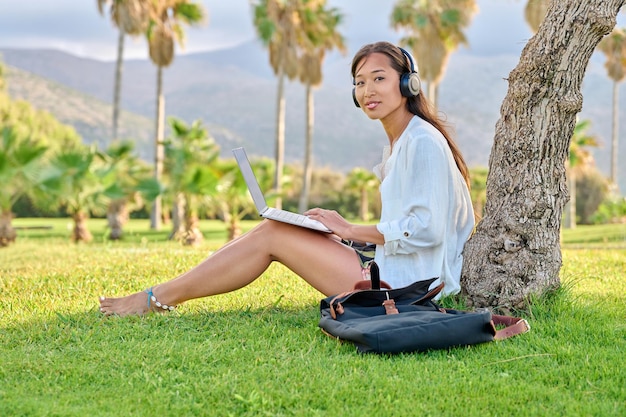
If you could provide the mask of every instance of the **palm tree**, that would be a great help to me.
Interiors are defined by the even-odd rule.
[[[106,156],[100,152],[93,145],[89,147],[81,146],[62,149],[53,156],[48,166],[44,167],[42,175],[40,199],[49,203],[63,208],[72,218],[74,222],[71,238],[74,242],[90,242],[93,237],[87,226],[87,221],[91,213],[101,215],[106,213],[107,208],[112,200],[124,197],[124,192],[115,180],[114,167],[105,163]]]
[[[524,12],[526,21],[531,29],[533,33],[536,33],[539,27],[539,26],[546,16],[547,10],[550,4],[551,0],[528,0]]]
[[[276,166],[274,189],[277,196],[275,203],[276,208],[282,208],[282,179],[284,164],[285,118],[285,104],[284,87],[285,77],[293,81],[298,75],[299,68],[298,55],[298,40],[304,38],[301,25],[302,21],[301,13],[303,5],[306,0],[258,0],[252,2],[254,13],[254,24],[263,43],[268,47],[270,64],[278,80],[277,93],[275,162]]]
[[[101,15],[105,14],[104,8],[108,5],[110,8],[110,14],[112,22],[118,29],[118,35],[117,54],[114,87],[113,113],[112,120],[112,139],[117,140],[119,119],[121,90],[121,85],[123,66],[124,39],[126,34],[135,36],[143,34],[147,27],[149,20],[147,2],[144,0],[97,0],[98,9]]]
[[[363,221],[369,221],[370,217],[369,203],[371,194],[376,190],[376,186],[378,183],[377,177],[370,171],[360,168],[354,168],[348,175],[346,187],[351,190],[357,191],[359,195],[359,218]]]
[[[203,237],[198,227],[199,215],[199,207],[203,198],[216,193],[217,184],[219,176],[214,164],[219,155],[219,148],[198,120],[189,125],[178,118],[169,118],[172,135],[166,144],[165,153],[165,168],[168,185],[168,193],[174,201],[173,216],[173,227],[170,239],[182,241],[186,244],[195,244],[200,242]]]
[[[16,240],[16,233],[12,225],[13,214],[12,209],[14,205],[21,196],[28,194],[33,187],[37,185],[40,179],[41,163],[47,150],[46,146],[31,138],[20,137],[18,133],[19,129],[4,126],[0,134],[0,184],[3,184],[0,188],[0,247],[8,246]]]
[[[586,147],[597,147],[599,143],[597,137],[587,133],[592,123],[588,120],[584,120],[576,123],[572,137],[570,141],[569,156],[566,164],[568,187],[570,194],[570,198],[567,204],[569,207],[565,209],[565,228],[575,228],[577,220],[576,213],[576,179],[579,174],[583,173],[593,165],[593,156]]]
[[[151,171],[149,167],[134,154],[134,143],[130,141],[119,141],[110,145],[103,155],[103,159],[110,167],[110,175],[101,180],[106,181],[111,181],[115,183],[122,189],[123,197],[112,200],[107,210],[107,219],[110,240],[120,240],[123,235],[123,227],[128,220],[130,211],[142,207],[146,199],[150,200],[149,194],[154,194],[158,186],[150,179]]]
[[[612,124],[611,157],[611,172],[610,177],[614,187],[618,185],[618,148],[619,120],[618,116],[619,110],[619,83],[624,80],[626,73],[626,29],[622,29],[616,28],[600,42],[598,46],[599,50],[605,54],[607,59],[605,65],[608,75],[613,81]]]
[[[205,12],[201,5],[188,0],[152,0],[150,4],[150,21],[147,34],[149,46],[149,54],[152,61],[157,67],[157,82],[155,153],[155,180],[160,183],[163,172],[164,148],[165,101],[163,93],[163,68],[168,66],[173,62],[175,50],[175,42],[184,47],[184,35],[183,24],[192,26],[202,23],[205,18]],[[161,204],[161,196],[158,196],[154,202],[151,214],[151,229],[160,230],[162,209]]]
[[[233,240],[241,235],[242,231],[240,223],[245,216],[257,211],[250,197],[249,192],[242,175],[237,164],[232,158],[228,160],[218,160],[215,164],[216,171],[219,176],[216,192],[208,195],[207,203],[208,211],[212,214],[220,218],[226,223],[229,241]],[[272,179],[271,170],[266,170],[262,162],[251,161],[258,180],[262,183],[268,183],[271,187]]]
[[[427,84],[427,95],[432,102],[436,104],[437,100],[437,90],[445,71],[450,54],[461,45],[467,45],[467,40],[463,31],[469,24],[471,19],[478,9],[475,0],[399,0],[392,11],[391,20],[392,27],[397,30],[404,29],[408,31],[409,35],[401,39],[400,43],[411,49],[420,65],[420,76]]]
[[[1,90],[5,87],[0,86],[0,246],[10,245],[16,239],[16,233],[12,226],[13,206],[20,197],[26,196],[36,204],[37,190],[42,180],[42,169],[47,163],[47,158],[49,153],[58,149],[70,148],[79,144],[81,140],[73,128],[63,125],[47,112],[34,109],[28,102],[11,100],[7,93]],[[0,64],[0,76],[1,78],[3,68]],[[4,81],[0,78],[0,84]]]
[[[322,66],[326,52],[336,48],[344,54],[346,50],[343,37],[336,30],[342,19],[342,15],[334,8],[325,8],[325,0],[320,1],[306,3],[311,8],[310,12],[305,14],[304,26],[307,32],[307,37],[303,53],[300,59],[300,80],[306,87],[306,109],[307,115],[305,141],[305,157],[302,187],[299,204],[299,211],[304,212],[308,207],[312,171],[314,108],[313,88],[320,85],[322,81]]]

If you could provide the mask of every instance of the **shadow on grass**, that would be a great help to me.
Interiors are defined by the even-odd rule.
[[[279,339],[283,340],[277,347],[286,343],[288,338],[294,345],[318,333],[319,310],[316,306],[293,308],[271,307],[239,310],[212,310],[196,307],[191,310],[181,309],[173,313],[161,314],[150,314],[145,316],[107,317],[103,315],[95,308],[88,311],[71,313],[59,312],[51,312],[46,318],[38,319],[7,326],[0,330],[5,334],[5,349],[10,345],[14,348],[25,347],[39,349],[43,351],[72,348],[78,346],[96,350],[107,349],[121,341],[127,343],[131,341],[143,343],[149,341],[161,344],[171,342],[191,344],[203,343],[210,339],[223,342],[230,340],[249,340],[257,343],[264,339],[268,341]]]

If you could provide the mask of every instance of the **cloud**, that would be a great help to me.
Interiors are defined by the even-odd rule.
[[[81,56],[109,60],[115,59],[117,39],[117,33],[108,16],[100,16],[95,0],[58,0],[52,1],[30,0],[0,1],[0,48],[51,48],[60,49]],[[531,35],[522,15],[527,0],[477,0],[479,10],[466,32],[470,45],[471,53],[481,55],[510,54],[518,55]],[[252,22],[252,9],[248,0],[201,0],[208,13],[208,21],[203,27],[186,29],[187,40],[185,50],[177,53],[187,53],[219,49],[236,45],[257,37]],[[396,42],[405,34],[394,31],[390,26],[390,15],[394,2],[377,0],[328,0],[329,5],[338,9],[345,16],[341,30],[347,40],[350,51],[354,50],[364,43],[382,40]],[[125,47],[125,58],[148,58],[147,47],[144,39],[127,40]]]

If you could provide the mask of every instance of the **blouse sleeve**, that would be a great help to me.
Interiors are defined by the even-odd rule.
[[[447,215],[450,202],[449,187],[450,163],[448,154],[443,146],[448,146],[427,133],[413,138],[404,143],[403,150],[399,152],[395,167],[396,173],[392,187],[395,193],[394,198],[384,200],[382,204],[390,204],[389,213],[391,218],[378,224],[377,229],[384,235],[385,241],[384,247],[386,255],[415,253],[416,249],[437,246],[444,241]]]

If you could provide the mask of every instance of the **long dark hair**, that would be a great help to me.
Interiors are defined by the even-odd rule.
[[[445,124],[438,116],[436,110],[430,101],[426,99],[421,91],[419,95],[415,97],[408,97],[406,105],[409,112],[420,117],[428,122],[441,132],[445,138],[454,158],[456,165],[466,182],[469,189],[470,181],[469,171],[459,149],[446,128]],[[365,45],[356,53],[352,61],[351,72],[353,79],[356,76],[357,66],[363,59],[374,53],[381,53],[389,57],[392,68],[397,71],[399,75],[410,72],[410,65],[407,58],[399,48],[391,43],[383,41]]]

